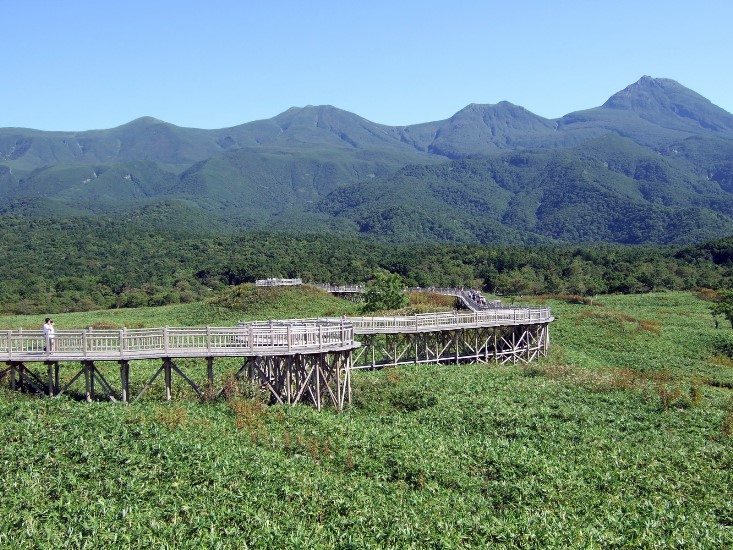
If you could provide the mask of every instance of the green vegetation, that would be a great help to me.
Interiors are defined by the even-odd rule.
[[[337,298],[326,292],[308,285],[300,287],[257,287],[249,282],[217,292],[206,301],[155,307],[129,308],[61,313],[53,316],[58,329],[84,328],[90,326],[98,328],[133,328],[175,326],[231,326],[241,321],[297,318],[297,319],[359,314],[360,305]],[[34,328],[42,321],[42,315],[0,316],[0,329]]]
[[[397,310],[405,307],[408,303],[408,297],[404,292],[405,285],[399,276],[391,274],[377,273],[374,279],[366,288],[364,294],[364,298],[363,311],[367,313],[388,310]]]
[[[717,325],[717,316],[720,315],[724,316],[726,320],[730,323],[733,329],[733,290],[722,290],[716,295],[713,303],[710,308]]]
[[[228,286],[251,282],[264,277],[301,277],[305,282],[341,284],[370,282],[374,273],[385,271],[400,276],[407,285],[424,287],[453,287],[465,284],[501,295],[563,293],[590,295],[601,293],[633,293],[664,289],[724,288],[733,285],[733,241],[729,238],[687,248],[629,247],[598,245],[591,247],[555,247],[466,246],[429,244],[389,245],[325,234],[253,233],[237,235],[214,235],[153,227],[143,220],[126,220],[75,218],[64,219],[0,217],[0,313],[39,314],[114,308],[132,308],[195,302],[212,296]],[[150,215],[162,222],[175,219],[174,212],[163,208],[151,210]]]
[[[733,233],[733,116],[675,82],[645,77],[598,107],[548,121],[506,101],[493,106],[471,104],[447,120],[405,127],[382,126],[330,106],[293,108],[273,118],[218,130],[180,128],[151,118],[140,119],[114,129],[89,132],[43,132],[13,128],[0,129],[0,214],[55,218],[116,216],[168,231],[180,227],[202,233],[276,230],[330,232],[395,243],[422,242],[509,245],[562,243],[693,244]]]
[[[233,392],[229,400],[201,403],[192,398],[162,404],[155,393],[128,407],[110,403],[81,404],[70,399],[37,399],[0,390],[0,488],[0,545],[12,547],[110,546],[249,547],[539,547],[730,547],[733,543],[733,393],[733,361],[719,350],[733,339],[728,330],[715,329],[706,302],[688,293],[661,292],[637,296],[605,296],[584,305],[571,296],[542,298],[560,320],[552,325],[553,348],[550,359],[528,365],[423,366],[354,373],[353,405],[346,413],[271,406]],[[202,323],[221,313],[220,321],[283,306],[298,296],[316,300],[310,314],[354,304],[321,302],[313,289],[262,291],[246,287],[226,293],[210,305],[196,304]],[[194,320],[194,303],[141,310],[118,310],[154,325],[167,318]],[[59,315],[57,323],[84,324],[97,313]],[[12,316],[2,323],[15,326]]]

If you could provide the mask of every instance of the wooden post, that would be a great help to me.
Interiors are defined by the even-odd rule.
[[[86,399],[87,402],[91,402],[93,397],[92,374],[90,369],[89,362],[83,360],[83,367],[85,379]]]
[[[322,366],[324,362],[324,354],[320,353],[317,358],[314,365],[316,379],[315,382],[316,397],[316,402],[317,410],[320,411],[322,406],[321,399],[321,372]]]
[[[53,363],[47,363],[48,385],[48,393],[49,397],[53,397],[55,394],[54,382],[53,377]]]
[[[463,338],[463,333],[462,329],[459,329],[459,330],[455,332],[455,338],[454,342],[455,346],[455,364],[457,365],[459,362],[460,347],[462,336]]]
[[[164,360],[164,364],[165,388],[165,400],[170,402],[172,394],[172,379],[171,364],[170,359],[166,357]],[[166,338],[167,336],[167,329],[166,331]]]
[[[287,398],[287,403],[292,405],[292,367],[293,369],[292,361],[292,357],[288,357],[285,363],[286,368],[285,371],[285,394]],[[279,362],[282,369],[282,361]]]
[[[495,326],[493,329],[493,335],[494,361],[496,365],[498,362],[498,358],[497,337],[497,329]]]
[[[123,403],[127,403],[129,399],[129,362],[125,360],[119,362],[120,366],[121,390],[121,400]]]
[[[207,377],[210,387],[213,388],[214,381],[213,364],[214,359],[212,356],[208,357],[207,358]]]
[[[351,350],[347,351],[346,367],[347,377],[348,377],[347,382],[347,394],[346,392],[347,399],[347,403],[351,404],[351,377],[352,355]]]

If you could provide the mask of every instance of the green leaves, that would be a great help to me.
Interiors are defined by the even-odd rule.
[[[725,317],[725,319],[731,323],[731,327],[733,328],[733,290],[721,290],[719,293],[719,300],[710,306],[711,311],[714,316],[721,315]]]
[[[406,306],[410,300],[405,292],[405,286],[401,279],[398,275],[386,273],[377,273],[374,278],[367,286],[364,293],[364,300],[363,311],[367,313],[371,312],[396,310]]]

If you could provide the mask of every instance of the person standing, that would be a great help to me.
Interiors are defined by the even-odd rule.
[[[43,334],[46,344],[44,347],[44,351],[52,352],[54,349],[54,331],[53,320],[50,318],[46,318],[43,327]]]

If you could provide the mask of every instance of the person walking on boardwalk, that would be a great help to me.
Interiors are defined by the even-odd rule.
[[[53,320],[47,317],[43,326],[43,334],[46,344],[44,347],[44,351],[53,351],[54,347],[54,331]]]

